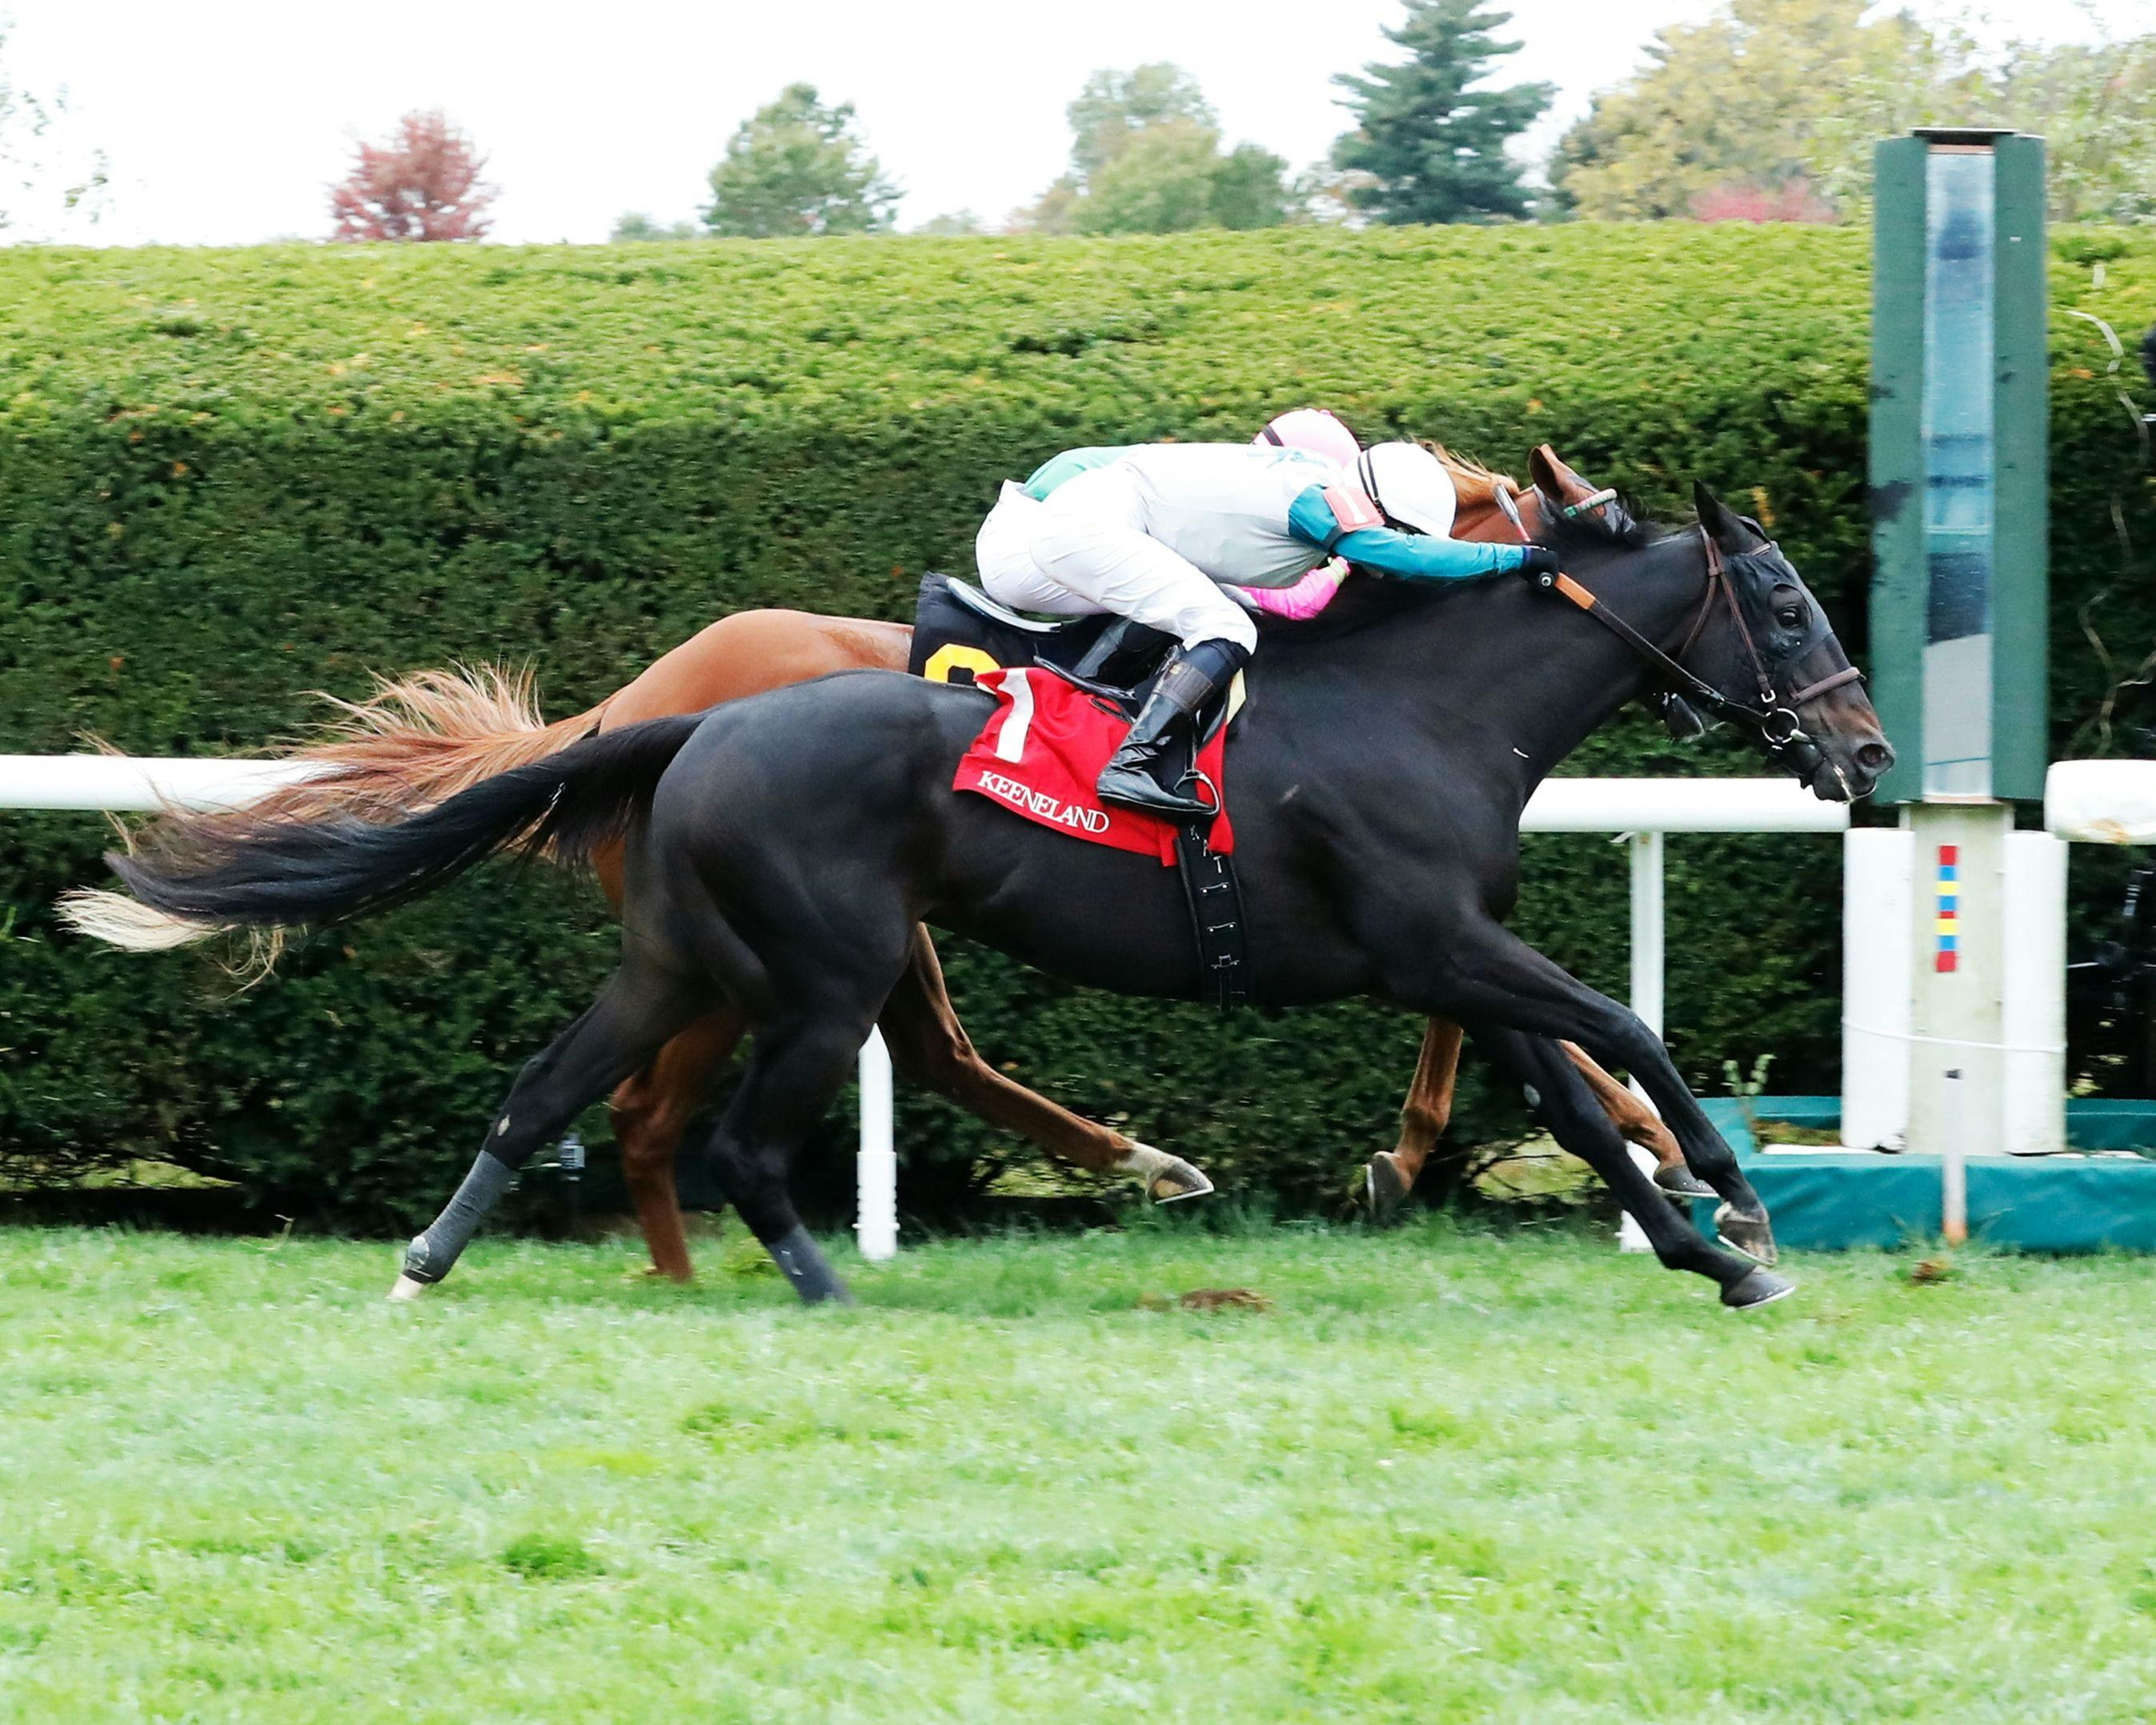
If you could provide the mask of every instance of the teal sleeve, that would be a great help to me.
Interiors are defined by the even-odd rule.
[[[1063,483],[1081,473],[1108,465],[1126,452],[1122,446],[1084,448],[1062,452],[1036,469],[1025,481],[1023,489],[1038,501],[1044,501]]]
[[[1365,569],[1405,579],[1434,582],[1468,578],[1519,569],[1524,560],[1524,547],[1475,543],[1383,528],[1365,528],[1343,533],[1321,486],[1313,485],[1297,495],[1291,507],[1288,525],[1294,536]]]
[[[1297,495],[1290,507],[1288,524],[1291,535],[1329,553],[1336,542],[1342,536],[1339,523],[1330,505],[1326,501],[1322,485],[1312,485]]]
[[[1403,579],[1432,582],[1456,580],[1520,569],[1524,561],[1523,547],[1469,542],[1383,528],[1358,530],[1340,536],[1334,547],[1336,553],[1360,567]]]

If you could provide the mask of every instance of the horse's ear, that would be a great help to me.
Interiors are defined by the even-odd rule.
[[[1561,506],[1572,499],[1587,495],[1592,488],[1546,443],[1535,448],[1528,457],[1528,469],[1532,484],[1553,502]]]
[[[1568,470],[1547,443],[1532,449],[1528,459],[1528,469],[1532,480],[1535,486],[1553,499],[1562,499],[1564,481]]]
[[[1701,524],[1723,552],[1737,556],[1757,548],[1756,537],[1741,518],[1733,514],[1703,482],[1694,481],[1694,502]]]

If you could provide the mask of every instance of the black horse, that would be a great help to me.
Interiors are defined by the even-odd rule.
[[[1229,762],[1254,999],[1283,1007],[1367,994],[1461,1022],[1565,1146],[1594,1168],[1644,1227],[1664,1264],[1712,1276],[1732,1307],[1785,1295],[1762,1204],[1652,1034],[1630,1011],[1583,985],[1511,932],[1522,810],[1536,783],[1626,701],[1659,688],[1750,727],[1774,760],[1830,801],[1863,795],[1893,759],[1870,704],[1818,603],[1765,532],[1697,487],[1700,527],[1657,539],[1642,527],[1559,523],[1550,541],[1570,571],[1544,588],[1509,577],[1438,593],[1370,581],[1353,583],[1322,623],[1269,634]],[[520,1073],[464,1186],[408,1253],[406,1291],[444,1276],[488,1208],[536,1149],[722,996],[754,1024],[754,1055],[708,1148],[721,1185],[807,1301],[845,1294],[794,1213],[785,1184],[790,1155],[844,1081],[921,922],[968,935],[1078,983],[1137,994],[1196,999],[1202,983],[1181,884],[1152,860],[1072,841],[950,788],[957,763],[987,716],[983,695],[881,672],[858,672],[608,734],[495,778],[400,824],[293,824],[230,843],[110,860],[137,896],[168,914],[219,923],[285,924],[346,918],[426,892],[495,850],[518,842],[571,855],[628,829],[623,962],[593,1006]],[[1721,1233],[1749,1258],[1703,1240],[1635,1164],[1557,1039],[1635,1075],[1675,1132],[1691,1167],[1722,1195]]]

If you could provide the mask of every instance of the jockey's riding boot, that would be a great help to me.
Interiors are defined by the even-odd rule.
[[[1159,675],[1127,734],[1096,779],[1096,792],[1104,803],[1182,822],[1206,819],[1217,811],[1213,804],[1187,794],[1170,774],[1180,774],[1178,740],[1194,734],[1194,716],[1232,677],[1250,656],[1245,649],[1227,640],[1206,640],[1190,649],[1179,649]]]

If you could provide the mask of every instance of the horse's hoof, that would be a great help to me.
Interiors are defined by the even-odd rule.
[[[416,1300],[423,1295],[429,1285],[418,1281],[408,1275],[400,1274],[386,1298],[392,1302],[403,1302]]]
[[[1138,1176],[1145,1195],[1156,1204],[1165,1204],[1209,1195],[1215,1190],[1209,1177],[1193,1164],[1137,1141],[1127,1140],[1125,1153],[1113,1165],[1117,1170]]]
[[[1772,1266],[1779,1259],[1769,1219],[1763,1210],[1755,1216],[1744,1216],[1725,1202],[1717,1211],[1713,1220],[1721,1240],[1734,1250],[1764,1266]]]
[[[1209,1177],[1199,1168],[1179,1158],[1168,1156],[1153,1169],[1145,1188],[1147,1197],[1156,1204],[1163,1205],[1212,1195],[1215,1189]]]
[[[1764,1306],[1784,1298],[1796,1291],[1795,1282],[1763,1267],[1754,1268],[1737,1282],[1723,1288],[1720,1296],[1722,1305],[1734,1311]]]
[[[1389,1223],[1396,1220],[1411,1186],[1399,1169],[1395,1152],[1380,1152],[1372,1157],[1366,1168],[1363,1183],[1364,1204],[1373,1220]]]
[[[805,1228],[798,1222],[783,1237],[767,1245],[767,1250],[804,1305],[854,1305],[852,1296]]]
[[[1713,1188],[1703,1181],[1686,1165],[1680,1163],[1658,1166],[1653,1176],[1655,1184],[1672,1198],[1691,1198],[1711,1199],[1717,1195]]]

